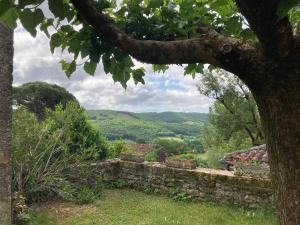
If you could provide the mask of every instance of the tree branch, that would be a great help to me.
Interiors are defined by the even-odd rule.
[[[293,33],[291,25],[287,17],[280,19],[277,15],[277,10],[280,0],[235,0],[238,7],[240,11],[245,17],[249,23],[250,27],[256,34],[262,45],[264,49],[265,53],[272,57],[283,58],[288,56],[293,49],[294,41]]]
[[[200,38],[174,41],[163,41],[141,40],[133,39],[115,26],[113,21],[111,18],[96,10],[91,0],[70,0],[82,17],[94,28],[102,40],[109,42],[112,45],[121,49],[129,54],[136,59],[145,63],[158,64],[173,64],[196,63],[207,63],[219,67],[221,67],[231,72],[236,72],[234,67],[244,65],[248,68],[250,64],[249,60],[255,58],[256,52],[256,48],[250,44],[234,38],[226,37],[208,28],[202,30],[203,34],[198,37]],[[243,70],[248,69],[243,66]]]

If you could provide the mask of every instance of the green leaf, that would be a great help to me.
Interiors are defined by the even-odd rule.
[[[253,39],[255,38],[255,34],[254,33],[251,29],[247,28],[243,30],[240,34],[240,35],[244,40],[248,40]]]
[[[105,54],[102,56],[102,60],[105,73],[107,74],[109,73],[111,69],[111,65],[110,56],[109,54]]]
[[[68,43],[69,47],[68,50],[70,53],[74,53],[75,56],[73,57],[77,58],[79,54],[80,48],[80,40],[79,40],[76,38],[72,38]]]
[[[11,7],[11,1],[9,0],[0,0],[0,17],[4,15]]]
[[[72,10],[72,9],[68,4],[64,4],[64,14],[68,22],[71,22],[75,15],[76,15],[74,10]]]
[[[164,73],[169,67],[168,65],[164,65],[154,64],[153,67],[154,72],[159,72],[160,74],[160,72]]]
[[[158,8],[162,6],[163,6],[163,0],[150,0],[148,7],[151,8],[155,8],[153,9]]]
[[[71,75],[72,74],[75,72],[76,68],[76,62],[74,59],[70,64],[68,70],[67,69],[66,74],[69,78]]]
[[[81,55],[81,57],[82,59],[88,56],[90,52],[89,50],[90,48],[90,43],[87,41],[83,41],[81,44],[80,48],[81,47],[80,51]]]
[[[120,77],[117,78],[119,79],[114,79],[120,82],[124,89],[125,88],[126,90],[127,86],[127,83],[130,78],[130,74],[126,71],[123,71]],[[113,76],[114,78],[114,73]]]
[[[37,5],[43,2],[45,0],[19,0],[19,6],[23,8],[26,6],[31,5]]]
[[[69,63],[64,60],[62,60],[60,61],[63,71],[66,73],[67,77],[70,77],[72,73],[74,73],[76,69],[76,63],[74,59],[71,63]]]
[[[48,0],[48,3],[50,11],[52,12],[55,17],[58,17],[62,19],[64,18],[64,7],[63,0]]]
[[[88,74],[93,76],[95,73],[95,69],[96,71],[97,64],[93,62],[86,62],[84,65],[84,69],[87,74],[88,72]]]
[[[278,6],[277,10],[277,14],[280,20],[281,19],[288,15],[289,10],[296,6],[297,4],[297,0],[281,0]]]
[[[143,68],[138,68],[140,69],[133,70],[132,74],[133,80],[134,78],[135,84],[136,84],[140,82],[140,83],[145,84],[145,82],[143,78],[144,75],[145,77],[145,69]]]
[[[193,78],[195,78],[196,74],[203,73],[204,66],[202,65],[204,64],[188,64],[184,69],[185,73],[184,71],[184,75],[192,75]]]
[[[56,33],[52,35],[50,41],[50,49],[52,53],[53,54],[56,47],[59,47],[62,43],[61,37],[60,37],[58,33]]]
[[[0,21],[2,21],[8,26],[13,29],[17,27],[17,23],[16,22],[19,16],[17,9],[13,8],[9,8],[0,18]]]
[[[21,12],[20,17],[20,19],[22,24],[26,30],[30,32],[31,35],[35,37],[37,32],[36,29],[37,26],[43,21],[44,17],[44,15],[41,9],[37,9],[34,11],[29,10],[31,9],[25,9]]]
[[[52,19],[48,19],[42,22],[40,28],[40,30],[44,32],[49,39],[50,37],[50,35],[48,31],[48,27],[52,25],[53,25],[54,19],[50,18]]]

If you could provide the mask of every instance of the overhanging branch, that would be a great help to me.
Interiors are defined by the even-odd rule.
[[[91,0],[70,0],[82,17],[94,28],[102,40],[106,41],[126,52],[136,59],[145,63],[158,64],[173,64],[196,63],[205,63],[224,68],[232,72],[235,72],[235,65],[250,65],[249,58],[253,59],[256,51],[255,47],[238,39],[226,37],[212,30],[207,28],[199,38],[174,41],[163,41],[141,40],[134,39],[115,26],[111,18],[96,10]]]

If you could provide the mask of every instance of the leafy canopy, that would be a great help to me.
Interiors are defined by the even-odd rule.
[[[43,82],[30,82],[13,88],[13,100],[15,105],[19,106],[23,106],[32,112],[34,112],[38,119],[41,120],[45,117],[45,112],[47,108],[54,110],[56,105],[61,104],[64,108],[67,103],[73,101],[78,102],[74,95],[70,93],[64,88],[54,84],[50,84]]]
[[[98,64],[102,62],[105,73],[112,74],[113,80],[120,83],[126,88],[127,81],[131,78],[137,83],[144,83],[145,68],[136,68],[135,63],[129,55],[105,42],[100,39],[101,35],[96,34],[92,28],[78,14],[69,0],[21,0],[11,7],[10,0],[0,0],[0,19],[14,29],[19,19],[23,26],[32,36],[36,36],[38,28],[50,38],[50,48],[52,53],[58,47],[72,55],[73,61],[61,60],[61,66],[68,77],[72,75],[80,63],[87,74],[94,75]],[[222,34],[247,40],[258,41],[244,17],[239,13],[234,0],[214,0],[210,1],[204,0],[124,0],[118,5],[115,0],[95,0],[94,4],[98,10],[110,16],[119,28],[134,38],[145,40],[176,40],[187,39],[199,36],[198,24],[206,24]],[[300,15],[296,8],[297,0],[281,0],[277,12],[279,19],[289,14],[292,23],[295,28],[299,27]],[[203,65],[199,64],[184,65],[185,74],[194,76],[203,71]],[[154,71],[163,72],[169,68],[165,65],[153,65]]]

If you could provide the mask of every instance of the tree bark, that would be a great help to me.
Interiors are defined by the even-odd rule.
[[[0,225],[10,225],[12,222],[11,192],[11,175],[12,171],[11,166],[11,133],[12,111],[12,82],[13,60],[13,30],[7,27],[0,22]]]
[[[263,127],[264,127],[271,170],[271,175],[275,190],[275,202],[278,210],[280,225],[300,225],[300,82],[299,69],[296,69],[293,74],[289,74],[288,68],[282,70],[278,73],[274,72],[277,79],[266,82],[264,88],[259,90],[255,90],[254,93],[259,109]]]

